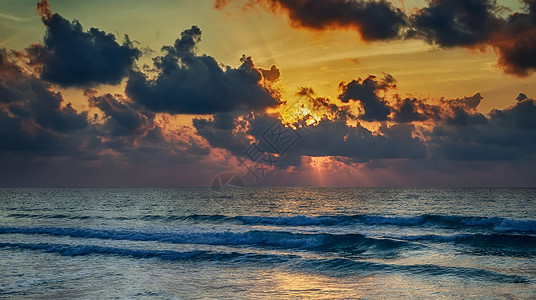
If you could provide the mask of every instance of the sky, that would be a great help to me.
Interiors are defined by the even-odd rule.
[[[380,0],[179,0],[133,1],[1,0],[0,5],[0,186],[77,186],[191,186],[206,187],[239,178],[245,186],[399,186],[403,187],[516,186],[536,186],[536,100],[536,0]]]

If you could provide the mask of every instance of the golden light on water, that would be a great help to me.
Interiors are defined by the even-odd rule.
[[[350,298],[359,298],[360,293],[358,289],[351,285],[341,285],[339,280],[332,277],[309,273],[299,272],[285,272],[281,271],[271,273],[270,278],[276,289],[280,291],[280,295],[282,298],[299,299],[334,299],[334,297],[339,299]]]

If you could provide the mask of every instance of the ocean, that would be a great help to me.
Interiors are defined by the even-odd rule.
[[[204,188],[80,188],[0,189],[0,298],[79,299],[425,299],[433,298],[458,299],[536,299],[536,189],[491,189],[479,188],[449,189],[363,188],[242,188],[217,190]]]

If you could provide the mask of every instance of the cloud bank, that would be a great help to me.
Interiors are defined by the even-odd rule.
[[[536,185],[532,175],[536,157],[536,99],[526,94],[512,95],[512,105],[482,114],[477,107],[485,100],[481,93],[453,98],[432,99],[408,95],[403,97],[396,93],[397,80],[389,74],[360,76],[339,83],[337,97],[319,97],[312,87],[299,87],[294,99],[282,100],[278,86],[282,71],[275,65],[265,68],[256,66],[251,57],[244,55],[236,67],[222,65],[215,57],[198,53],[197,46],[201,41],[202,31],[195,25],[181,32],[173,44],[162,47],[162,51],[153,58],[153,67],[140,67],[136,64],[141,52],[127,39],[120,45],[112,35],[96,28],[85,31],[77,21],[69,21],[51,10],[47,1],[38,1],[38,12],[46,28],[44,40],[21,51],[0,49],[0,186],[37,185],[145,185],[156,186],[197,185],[206,186],[218,172],[241,172],[250,163],[260,163],[275,175],[265,177],[268,185],[295,184],[311,184],[310,177],[326,175],[332,184],[346,183],[352,185],[354,178],[375,178],[371,183],[448,185],[468,183],[479,184]],[[536,6],[533,1],[525,1],[528,10],[511,14],[508,18],[498,17],[496,4],[488,1],[432,0],[428,6],[408,16],[384,1],[259,1],[252,3],[289,16],[294,25],[319,30],[344,27],[358,30],[366,41],[387,40],[397,38],[418,37],[442,47],[479,47],[486,44],[496,48],[500,63],[507,72],[525,76],[534,68],[532,46]],[[73,87],[83,92],[87,105],[76,109],[61,92],[64,87]],[[297,139],[287,148],[277,148],[270,139],[290,131]],[[106,83],[115,85],[125,82],[125,94],[113,94],[103,90]],[[177,119],[186,114],[195,114],[190,125]],[[252,145],[262,150],[261,157],[252,158]],[[383,16],[384,27],[375,29]],[[507,179],[501,179],[497,174],[507,174]]]

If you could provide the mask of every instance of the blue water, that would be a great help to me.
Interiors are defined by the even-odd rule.
[[[214,190],[200,188],[184,189],[91,189],[59,189],[0,189],[0,298],[98,299],[107,298],[201,299],[206,298],[232,299],[361,298],[367,299],[404,298],[516,298],[527,299],[536,298],[536,189],[427,189],[351,188],[254,188]]]

